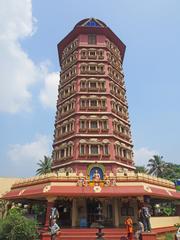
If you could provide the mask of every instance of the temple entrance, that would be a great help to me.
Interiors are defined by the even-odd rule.
[[[99,211],[99,206],[101,209],[103,222],[101,223],[106,227],[113,227],[114,225],[114,220],[113,209],[112,200],[110,199],[87,199],[87,226],[90,227],[96,227],[99,217],[98,213]]]
[[[61,200],[57,200],[55,206],[57,208],[59,215],[59,219],[58,217],[57,221],[60,227],[71,227],[72,221],[71,223],[71,218],[72,212],[71,214],[72,205],[72,201],[68,199],[59,199]]]
[[[95,227],[97,226],[98,214],[98,207],[102,207],[102,205],[101,201],[100,201],[97,199],[87,199],[87,223],[88,227]]]

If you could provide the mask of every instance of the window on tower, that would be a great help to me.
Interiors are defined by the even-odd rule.
[[[95,105],[95,108],[98,104],[97,100],[91,100],[90,102],[90,106],[94,107]]]
[[[62,133],[65,133],[66,131],[66,127],[64,125],[62,128]]]
[[[65,152],[63,148],[60,152],[61,159],[62,158],[65,156]]]
[[[90,88],[96,88],[96,82],[90,82]]]
[[[88,44],[94,44],[95,46],[96,42],[96,35],[94,34],[89,34],[88,37]]]
[[[89,54],[91,56],[95,56],[96,54],[96,52],[94,51],[90,51]]]
[[[90,71],[95,71],[96,69],[96,67],[94,66],[90,66]]]
[[[91,121],[90,123],[90,127],[93,129],[97,129],[98,127],[98,122],[96,121]]]
[[[81,81],[80,84],[81,89],[85,89],[86,87],[86,82],[85,81]]]
[[[105,144],[103,150],[104,155],[108,155],[109,153],[109,151],[108,144]]]
[[[83,98],[83,100],[81,100],[81,107],[85,107],[86,106],[86,102]]]
[[[91,145],[90,148],[90,154],[93,155],[98,155],[98,145]]]
[[[85,129],[85,122],[86,121],[82,120],[80,122],[80,129]]]
[[[103,130],[107,130],[108,129],[108,125],[107,120],[106,120],[102,122],[102,128]]]
[[[86,145],[82,144],[81,143],[80,147],[79,151],[80,149],[80,153],[81,157],[83,155],[85,155],[85,146]]]

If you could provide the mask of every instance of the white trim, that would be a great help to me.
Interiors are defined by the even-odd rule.
[[[103,161],[99,160],[101,161],[95,160],[73,160],[75,161],[71,161],[67,163],[57,165],[52,167],[52,169],[56,169],[55,168],[64,166],[69,165],[75,163],[104,163],[104,164],[108,163],[113,164],[111,163],[126,167],[132,169],[136,169],[136,167],[130,166],[126,164],[120,163],[116,161]]]
[[[58,121],[55,122],[55,125],[61,122],[62,122],[68,118],[72,116],[77,115],[77,116],[83,114],[87,115],[91,114],[92,116],[92,114],[101,115],[105,115],[109,114],[107,115],[112,115],[121,121],[126,124],[130,127],[131,126],[130,122],[127,121],[121,118],[117,115],[112,112],[85,112],[77,111],[79,112],[74,112],[71,114],[63,118],[58,120]]]
[[[134,145],[124,140],[123,139],[116,136],[112,134],[100,134],[102,135],[96,134],[84,134],[86,135],[82,134],[74,134],[74,135],[67,138],[64,138],[63,140],[55,142],[53,145],[56,144],[60,144],[60,143],[68,140],[75,137],[81,137],[85,138],[88,137],[94,137],[92,138],[99,137],[97,138],[102,137],[100,138],[105,137],[112,138],[112,137],[117,139],[124,143],[125,143],[131,146],[132,148],[133,146]]]

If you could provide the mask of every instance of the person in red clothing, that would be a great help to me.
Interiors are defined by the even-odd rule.
[[[125,223],[127,230],[127,236],[128,240],[133,240],[133,222],[131,217],[129,215],[125,221]]]

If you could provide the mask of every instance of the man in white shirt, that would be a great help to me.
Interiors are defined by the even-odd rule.
[[[57,238],[56,239],[57,233],[60,229],[60,228],[56,222],[56,219],[53,219],[52,222],[52,226],[50,227],[51,233],[51,240],[56,240]]]

